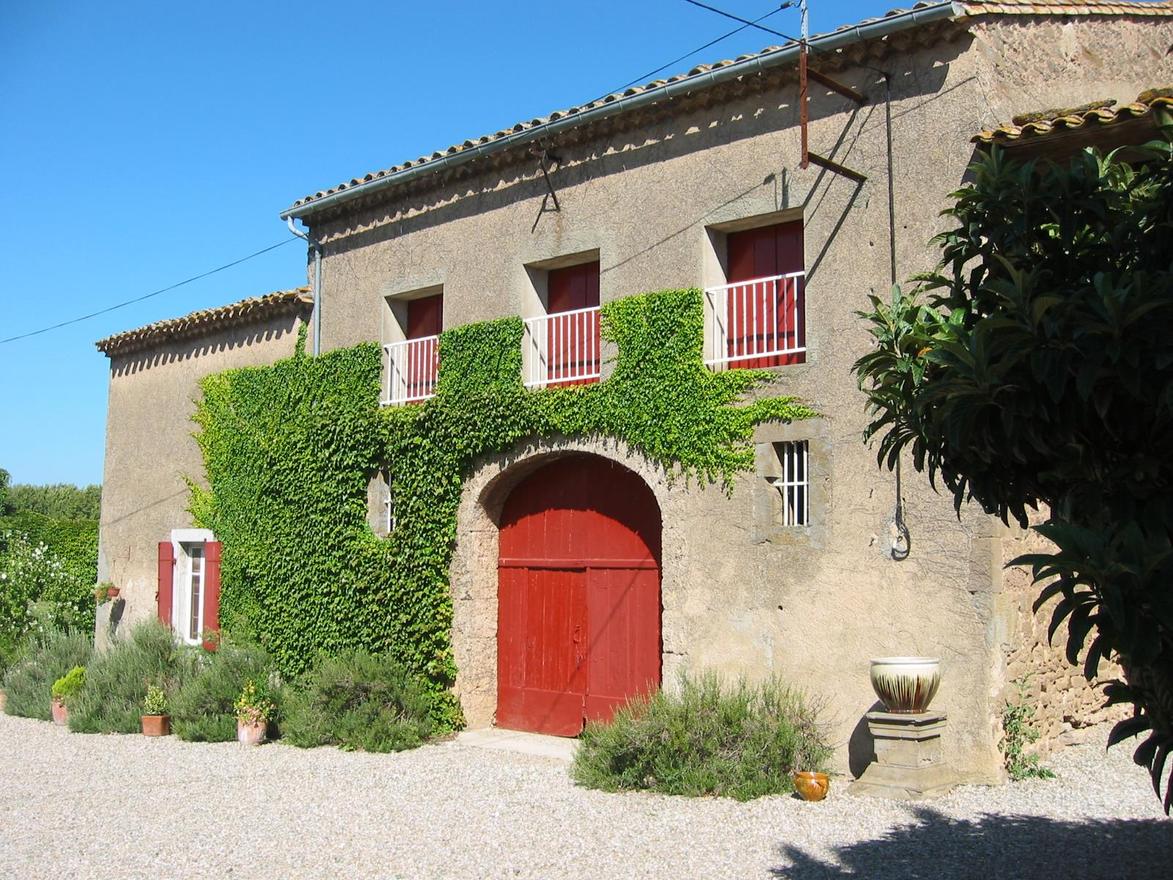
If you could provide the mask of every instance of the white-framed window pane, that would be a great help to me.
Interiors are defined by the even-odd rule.
[[[205,561],[203,545],[193,545],[188,548],[188,553],[190,561],[190,574],[188,588],[190,605],[189,622],[187,637],[189,641],[198,641],[202,628],[202,614]]]

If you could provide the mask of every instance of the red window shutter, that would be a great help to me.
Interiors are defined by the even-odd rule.
[[[405,335],[407,339],[417,339],[440,334],[442,329],[443,295],[439,294],[408,301],[407,327]]]
[[[159,620],[170,628],[172,624],[172,616],[175,556],[173,547],[170,541],[162,541],[158,543],[157,612]]]
[[[416,399],[427,396],[434,392],[439,366],[439,349],[435,343],[424,343],[418,346],[409,346],[403,370],[406,380],[408,397]],[[409,301],[407,305],[407,323],[405,335],[407,340],[417,340],[439,335],[442,331],[443,319],[443,294],[430,296]]]
[[[598,373],[600,357],[598,313],[586,313],[549,321],[546,326],[547,380],[552,383],[570,385],[597,380],[579,378]],[[598,261],[550,271],[547,276],[547,314],[551,316],[599,307],[600,301],[600,264]]]
[[[219,630],[219,604],[220,594],[222,543],[217,541],[210,541],[205,543],[205,574],[203,604],[203,630],[205,634]],[[204,645],[205,650],[215,650],[217,640],[205,638]]]
[[[727,353],[737,367],[759,368],[806,362],[805,351],[760,357],[747,357],[755,353],[806,346],[805,281],[793,279],[775,283],[748,283],[762,279],[802,271],[804,267],[803,227],[801,220],[729,234],[727,241],[727,280],[732,286],[728,292],[727,325],[731,330],[727,343]]]

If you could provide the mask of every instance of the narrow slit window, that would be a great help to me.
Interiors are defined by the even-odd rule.
[[[388,471],[385,475],[384,492],[384,527],[386,535],[390,535],[395,529],[396,523],[394,498],[390,474]]]
[[[783,526],[804,526],[810,523],[809,508],[810,485],[809,476],[809,445],[807,441],[777,442],[775,448],[780,467],[780,476],[773,482],[781,497],[781,518]]]

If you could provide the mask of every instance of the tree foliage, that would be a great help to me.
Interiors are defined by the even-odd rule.
[[[63,483],[47,485],[16,484],[7,487],[7,505],[10,513],[33,512],[53,519],[66,520],[98,520],[100,513],[101,488],[97,484],[84,487]],[[4,513],[3,491],[0,491],[0,514]]]
[[[1049,519],[1037,528],[1057,549],[1014,561],[1032,565],[1037,584],[1045,584],[1036,607],[1055,599],[1051,636],[1066,622],[1068,660],[1093,679],[1102,658],[1118,659],[1128,680],[1109,687],[1109,700],[1132,702],[1135,715],[1115,729],[1112,740],[1145,733],[1134,759],[1149,768],[1158,796],[1166,758],[1173,745],[1173,341],[1173,151],[1164,139],[1142,148],[1142,163],[1088,151],[1064,165],[1012,162],[997,150],[974,161],[971,183],[953,194],[947,214],[956,224],[937,238],[942,263],[909,293],[896,288],[889,304],[873,296],[868,319],[877,348],[855,364],[873,416],[866,435],[879,437],[879,458],[891,467],[908,450],[916,468],[953,493],[957,506],[972,498],[988,512],[1027,525],[1030,510],[1046,510]],[[1165,810],[1173,804],[1173,785],[1166,785]]]
[[[456,676],[450,641],[452,607],[447,574],[456,537],[456,516],[465,477],[481,457],[511,449],[527,438],[597,436],[621,438],[662,466],[669,477],[719,483],[729,490],[735,473],[752,467],[752,429],[761,420],[810,418],[813,411],[788,397],[767,397],[739,406],[745,393],[773,378],[770,373],[741,370],[714,373],[704,367],[702,294],[698,290],[656,292],[607,304],[602,311],[602,333],[620,352],[611,377],[598,384],[533,391],[522,386],[522,321],[512,318],[463,326],[441,334],[437,395],[419,405],[379,408],[380,350],[372,343],[311,358],[300,353],[273,366],[235,370],[205,378],[196,418],[210,491],[193,487],[191,511],[223,543],[221,619],[227,628],[256,636],[286,676],[300,676],[319,652],[332,655],[359,648],[398,663],[429,687],[434,721],[441,730],[459,723],[461,713],[449,690]],[[396,527],[387,540],[376,537],[366,523],[369,477],[382,468],[390,471]]]

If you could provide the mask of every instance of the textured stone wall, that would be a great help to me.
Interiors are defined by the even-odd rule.
[[[1104,707],[1103,685],[1119,676],[1120,670],[1113,662],[1101,661],[1097,681],[1090,683],[1083,677],[1084,652],[1079,657],[1080,666],[1069,665],[1066,656],[1066,623],[1057,630],[1053,644],[1049,643],[1047,634],[1055,602],[1049,602],[1036,613],[1031,608],[1041,589],[1034,585],[1028,567],[1010,567],[1003,574],[1004,596],[1010,607],[1013,626],[1006,646],[1005,699],[1012,702],[1025,702],[1034,712],[1033,725],[1042,736],[1031,748],[1043,754],[1056,747],[1080,741],[1089,726],[1126,717],[1130,710],[1128,706]],[[1012,527],[1007,529],[1002,545],[1004,564],[1024,553],[1046,552],[1051,543],[1033,532]]]

